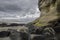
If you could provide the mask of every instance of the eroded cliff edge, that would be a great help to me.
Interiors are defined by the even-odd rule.
[[[40,17],[33,22],[34,27],[35,26],[40,26],[38,27],[45,26],[49,25],[53,27],[58,26],[60,26],[60,0],[38,0],[38,7],[41,13],[41,17]]]

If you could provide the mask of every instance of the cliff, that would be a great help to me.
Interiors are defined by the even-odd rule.
[[[38,27],[50,25],[55,26],[56,24],[60,24],[60,0],[39,0],[38,3],[38,7],[41,13],[41,17],[40,17],[33,22],[34,27],[35,26],[40,26]]]

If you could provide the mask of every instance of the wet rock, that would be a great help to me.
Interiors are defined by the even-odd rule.
[[[10,36],[9,36],[11,40],[21,40],[20,35],[20,33],[16,30],[12,30],[14,29],[10,30]]]
[[[20,28],[22,29],[14,30],[16,29],[12,29],[8,30],[10,31],[10,36],[9,36],[11,40],[29,40],[29,38],[30,34],[29,34],[27,29],[25,28]]]
[[[20,34],[21,40],[29,40],[30,38],[29,37],[30,35],[29,34],[24,32],[20,32]]]
[[[52,29],[54,28],[48,27],[43,30],[43,35],[45,35],[45,40],[57,40],[55,33],[56,32]]]
[[[20,30],[20,34],[21,40],[30,40],[30,35],[29,30],[25,28],[21,28]]]
[[[5,31],[1,31],[0,34],[0,38],[3,37],[8,37],[10,33],[11,32]]]

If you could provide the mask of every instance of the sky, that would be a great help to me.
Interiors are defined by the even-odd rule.
[[[17,23],[26,23],[34,21],[34,20],[40,16],[40,13],[38,7],[38,0],[0,0],[0,23],[4,22],[9,23],[14,23],[12,22]]]

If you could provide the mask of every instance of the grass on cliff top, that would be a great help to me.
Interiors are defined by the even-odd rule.
[[[45,24],[43,20],[40,20],[40,18],[38,18],[34,21],[27,24],[31,24],[37,27],[45,26],[46,24],[46,22]]]

